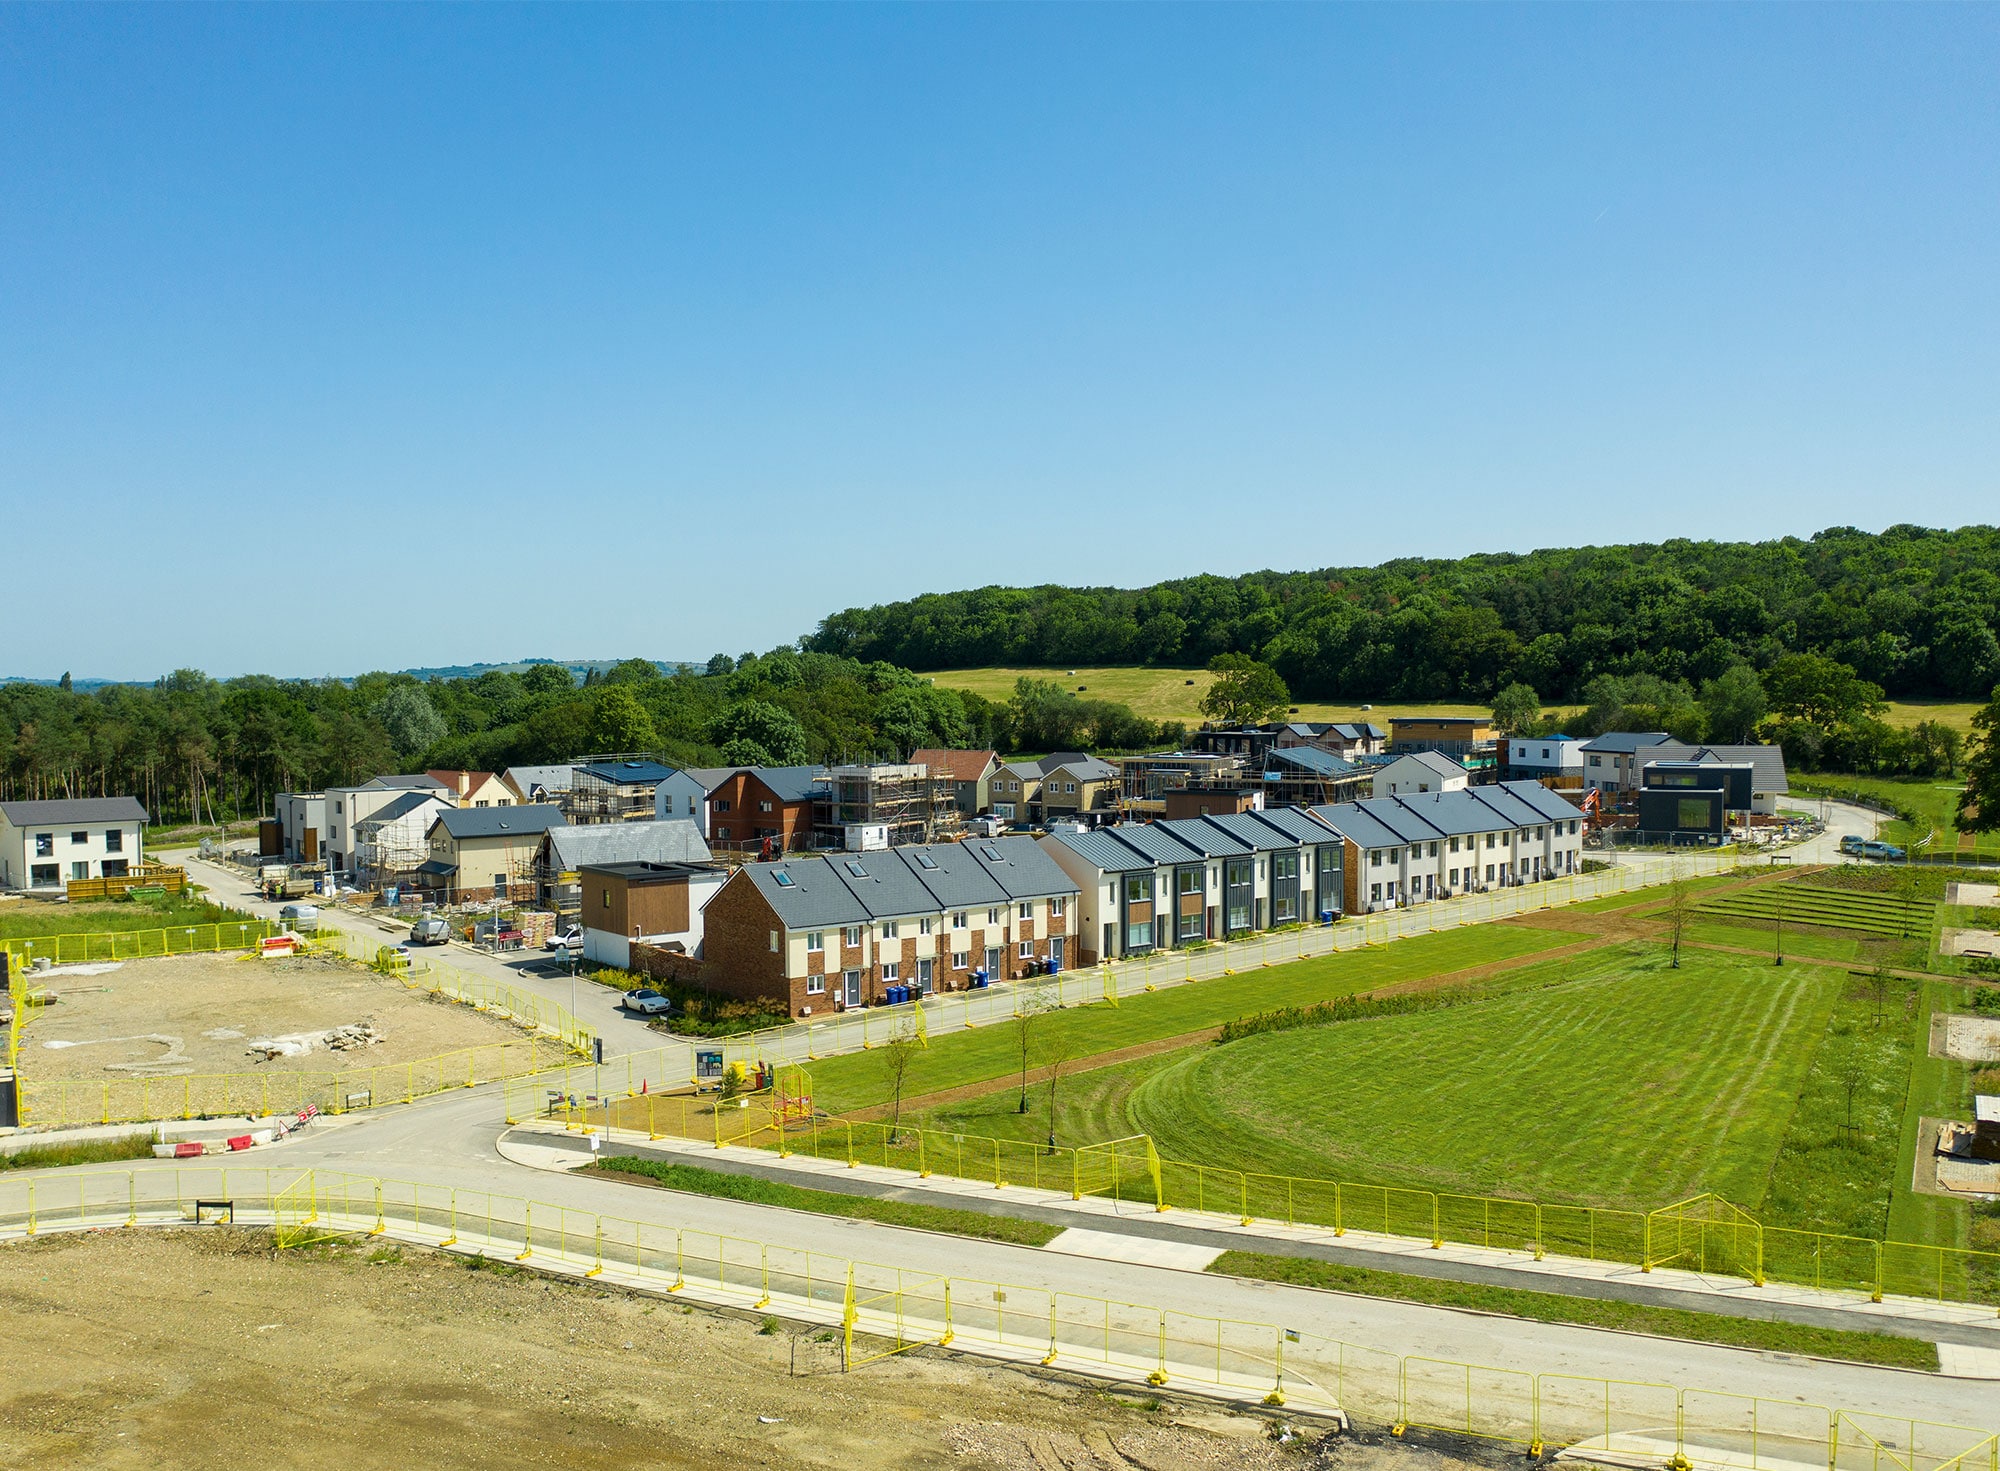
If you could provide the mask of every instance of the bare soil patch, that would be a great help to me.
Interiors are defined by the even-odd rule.
[[[22,1051],[22,1070],[33,1082],[272,1072],[324,1072],[410,1062],[487,1044],[524,1041],[528,1034],[508,1023],[452,1002],[438,1000],[351,963],[323,957],[264,959],[209,954],[130,961],[96,974],[57,971],[46,983],[54,999],[27,1028]],[[370,1022],[379,1041],[342,1050],[325,1044],[326,1032]],[[264,1040],[284,1049],[276,1057],[251,1045]]]
[[[0,1301],[10,1325],[0,1344],[0,1454],[14,1468],[344,1468],[349,1471],[536,1466],[558,1468],[866,1467],[1025,1471],[1209,1468],[1455,1468],[1468,1463],[1438,1452],[1354,1442],[1280,1446],[1266,1438],[1270,1420],[1135,1394],[1108,1394],[1042,1376],[936,1355],[905,1355],[842,1376],[822,1330],[775,1327],[592,1286],[558,1283],[404,1248],[337,1245],[279,1254],[262,1232],[213,1230],[48,1237],[0,1249]]]

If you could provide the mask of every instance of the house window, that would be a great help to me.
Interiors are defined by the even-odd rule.
[[[933,920],[929,917],[922,917],[919,921],[919,934],[927,936],[933,934]]]
[[[716,829],[718,839],[726,840],[731,837],[731,830],[729,826],[721,826]]]
[[[777,953],[780,947],[780,931],[773,929],[768,932],[768,947],[770,952]]]
[[[1183,940],[1193,940],[1203,938],[1204,921],[1200,912],[1181,915],[1179,919],[1179,938]]]
[[[1449,852],[1456,853],[1460,850],[1460,839],[1456,837],[1449,838]]]
[[[1024,939],[1019,942],[1019,956],[1024,959],[1033,957],[1033,940]]]
[[[1049,900],[1051,918],[1063,918],[1066,913],[1066,901],[1064,897],[1057,896]]]
[[[484,808],[490,805],[488,801],[484,800],[478,800],[473,804],[475,808]]]
[[[1384,854],[1382,850],[1371,850],[1369,855],[1371,867],[1381,866]]]
[[[969,964],[969,952],[957,951],[952,954],[952,964],[954,970],[962,971],[967,969]]]
[[[861,945],[863,937],[861,927],[857,926],[844,927],[843,936],[845,945],[849,947],[857,947]]]
[[[968,914],[962,911],[952,913],[950,926],[954,929],[963,929],[968,927]]]
[[[104,835],[105,841],[105,852],[110,853],[117,853],[122,852],[122,829],[107,829]]]
[[[1067,782],[1064,789],[1066,794],[1073,794],[1077,791],[1076,783],[1072,782]]]
[[[894,940],[899,937],[898,922],[892,920],[882,923],[882,940]]]
[[[1488,832],[1485,836],[1485,845],[1489,850],[1495,846],[1495,833]]]
[[[1199,870],[1190,869],[1179,872],[1177,890],[1181,895],[1197,895],[1203,892],[1203,873]]]
[[[496,899],[506,899],[508,891],[508,876],[504,874],[494,874],[492,889]]]
[[[773,804],[768,801],[759,801],[758,806],[759,813],[770,813],[773,809]]]
[[[53,855],[54,838],[52,833],[37,833],[35,837],[35,857],[48,857]]]
[[[1428,845],[1428,857],[1435,859],[1438,855],[1438,848],[1437,843],[1433,842]]]
[[[806,994],[813,996],[823,995],[825,991],[825,976],[821,974],[814,974],[807,977]]]
[[[1371,885],[1371,890],[1370,895],[1371,903],[1379,903],[1382,896],[1382,888],[1381,884],[1377,883]]]
[[[1032,905],[1028,902],[1023,902],[1018,905],[1018,918],[1024,921],[1032,919]]]
[[[1152,876],[1148,874],[1128,875],[1125,881],[1125,897],[1128,903],[1147,902],[1152,898]]]
[[[611,906],[611,896],[608,888],[601,892],[602,907],[608,910]]]
[[[808,932],[806,946],[808,953],[823,953],[824,948],[823,937],[823,932]]]
[[[881,979],[886,984],[892,984],[897,982],[899,977],[899,963],[888,962],[881,965]]]
[[[726,798],[717,798],[714,802],[714,807],[717,812],[730,812],[732,805],[731,800]]]
[[[89,876],[89,862],[85,860],[71,862],[70,868],[70,877],[74,880],[87,880]]]
[[[986,916],[986,924],[990,927],[997,927],[1001,922],[1001,912],[997,907],[988,909]]]
[[[1495,874],[1495,867],[1491,864],[1485,865],[1485,881],[1490,884],[1494,880]]]
[[[1569,835],[1576,835],[1578,825],[1576,820],[1570,820],[1568,824],[1568,831]]]
[[[53,863],[33,865],[31,869],[31,884],[36,887],[55,886],[59,881],[59,866]]]
[[[90,836],[88,830],[82,831],[72,831],[70,835],[70,841],[73,846],[84,845],[88,844]]]

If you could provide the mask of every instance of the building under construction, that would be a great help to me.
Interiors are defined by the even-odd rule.
[[[661,782],[674,775],[674,769],[650,758],[622,756],[586,758],[574,765],[570,787],[561,800],[566,819],[572,824],[583,825],[652,820],[656,814],[656,790]]]
[[[855,851],[957,839],[963,829],[954,780],[949,770],[935,772],[925,763],[834,766],[819,779],[814,805],[814,842],[823,849]]]

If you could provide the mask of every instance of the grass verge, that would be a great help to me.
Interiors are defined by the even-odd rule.
[[[1440,1306],[1498,1313],[1531,1320],[1650,1334],[1675,1339],[1931,1371],[1940,1367],[1935,1345],[1919,1339],[1762,1320],[1400,1274],[1316,1260],[1230,1250],[1208,1267],[1212,1273]]]
[[[740,1176],[672,1162],[612,1155],[576,1173],[642,1180],[657,1187],[801,1211],[1029,1246],[1042,1246],[1059,1234],[1061,1228],[1043,1223],[917,1203],[815,1190],[749,1176]]]
[[[121,1138],[91,1140],[62,1144],[40,1145],[0,1154],[0,1170],[48,1169],[131,1160],[151,1157],[152,1141],[146,1134]]]

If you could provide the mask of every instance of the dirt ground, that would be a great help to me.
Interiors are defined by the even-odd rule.
[[[127,961],[113,968],[58,968],[45,983],[56,999],[38,1014],[25,1033],[22,1072],[35,1081],[300,1071],[319,1072],[408,1062],[491,1043],[525,1041],[527,1032],[461,1005],[434,999],[352,964],[319,956],[263,960],[224,954]],[[321,1039],[328,1030],[367,1020],[381,1039],[372,1045],[332,1050]],[[292,1053],[267,1059],[250,1048],[256,1040],[282,1041]]]
[[[1273,1418],[1105,1392],[966,1360],[906,1355],[842,1375],[822,1332],[699,1312],[668,1300],[649,1299],[393,1246],[332,1244],[279,1254],[263,1232],[214,1229],[55,1236],[0,1248],[0,1461],[14,1468],[339,1467],[354,1471],[534,1466],[558,1468],[864,1467],[1028,1471],[1342,1467],[1346,1471],[1455,1471],[1466,1462],[1413,1447],[1328,1440],[1315,1430],[1281,1446],[1269,1437]]]

